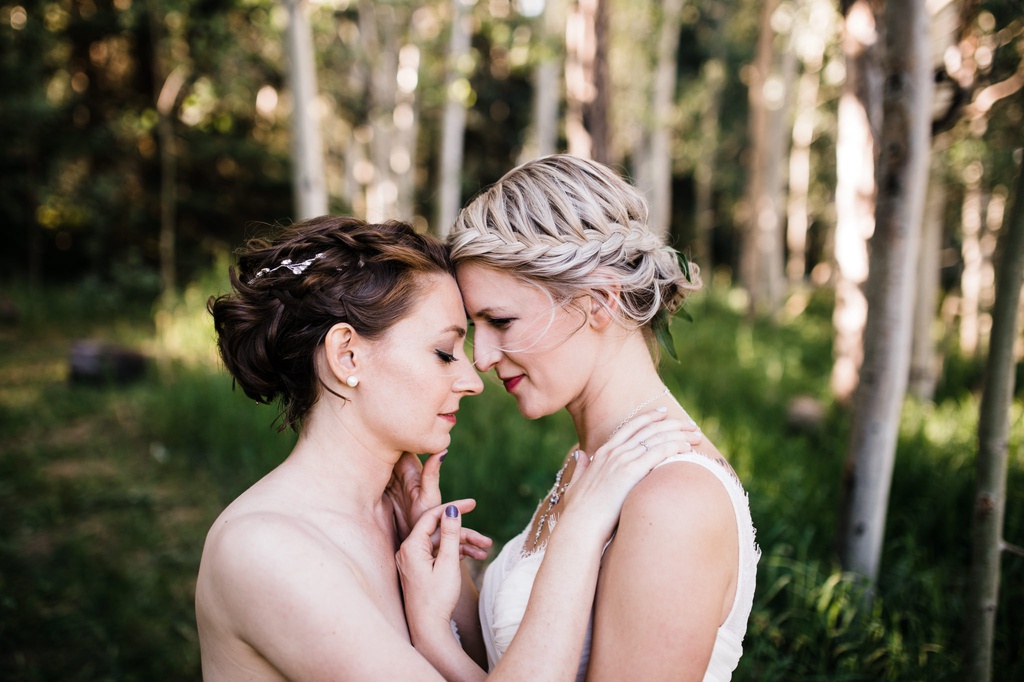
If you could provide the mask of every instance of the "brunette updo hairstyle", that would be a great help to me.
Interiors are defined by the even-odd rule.
[[[208,300],[207,308],[213,316],[220,354],[231,375],[247,396],[264,405],[281,399],[280,430],[289,427],[298,432],[302,420],[320,396],[321,385],[315,369],[315,355],[331,326],[342,322],[350,324],[361,336],[375,340],[410,312],[422,290],[420,277],[432,274],[452,274],[452,266],[444,246],[432,236],[416,233],[412,227],[399,221],[373,225],[352,217],[324,216],[297,223],[269,239],[253,238],[239,252],[238,266],[229,269],[232,292]]]
[[[682,306],[687,295],[701,287],[699,268],[693,263],[684,274],[676,253],[648,226],[648,205],[641,192],[603,164],[565,154],[557,154],[529,161],[512,170],[467,205],[459,215],[447,238],[454,264],[474,263],[507,272],[520,279],[540,285],[563,304],[584,293],[618,290],[620,305],[614,316],[625,326],[648,330],[661,310],[671,316]]]

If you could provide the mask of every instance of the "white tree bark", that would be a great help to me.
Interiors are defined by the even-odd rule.
[[[940,290],[941,251],[943,240],[947,195],[944,168],[946,158],[942,151],[949,145],[947,133],[936,134],[933,130],[930,171],[917,268],[918,287],[914,310],[913,337],[908,392],[920,400],[932,400],[941,368],[942,356],[939,350],[936,323]],[[952,0],[932,0],[928,5],[931,16],[930,38],[933,70],[942,68],[947,51],[955,47],[959,33],[960,5]],[[937,91],[934,96],[937,102],[943,98]]]
[[[389,167],[397,185],[396,218],[410,221],[415,215],[415,203],[416,153],[420,119],[418,91],[420,59],[420,48],[413,42],[408,42],[400,49],[397,78],[398,84],[395,107],[391,117],[395,132],[389,162]]]
[[[519,164],[534,158],[550,155],[557,151],[558,136],[559,108],[561,98],[562,50],[565,44],[555,39],[564,32],[564,13],[563,0],[545,0],[544,12],[537,22],[537,47],[541,52],[532,77],[533,90],[532,97],[532,123],[527,139],[518,158]]]
[[[771,19],[779,5],[778,0],[767,0],[762,6],[758,43],[749,89],[751,150],[747,190],[748,216],[741,257],[741,277],[750,299],[750,312],[760,315],[774,316],[780,308],[785,292],[783,235],[782,224],[784,176],[783,172],[786,142],[785,130],[788,95],[795,68],[795,59],[791,49],[777,50],[777,37]]]
[[[1015,343],[1019,333],[1019,310],[1022,302],[1021,287],[1024,280],[1024,172],[1018,171],[1018,179],[1011,213],[1005,222],[1000,240],[1001,259],[993,309],[993,322],[985,373],[985,382],[979,412],[979,445],[974,512],[972,518],[972,544],[969,600],[968,655],[969,679],[986,682],[992,679],[992,654],[999,589],[1009,450],[1009,418],[1014,389]]]
[[[983,194],[981,184],[983,166],[980,160],[975,160],[964,170],[965,190],[961,213],[961,226],[963,267],[960,284],[960,318],[959,341],[961,352],[972,357],[977,350],[980,337],[980,313],[981,281],[983,266],[983,257],[981,243],[984,229],[983,210]]]
[[[467,84],[464,76],[460,70],[460,63],[469,52],[471,31],[469,24],[471,19],[462,0],[451,0],[452,17],[450,31],[445,83],[446,105],[443,119],[440,164],[438,175],[439,188],[434,230],[442,237],[446,236],[457,216],[461,205],[461,185],[466,117],[466,93],[462,91]]]
[[[671,131],[674,117],[677,80],[677,68],[679,37],[684,0],[665,0],[661,5],[662,9],[658,45],[655,77],[652,90],[651,103],[653,118],[650,138],[649,162],[651,166],[651,185],[649,195],[650,210],[649,225],[654,232],[663,238],[667,238],[670,228],[672,205],[672,184],[673,148]]]
[[[844,403],[851,400],[859,381],[859,371],[863,356],[863,332],[867,314],[867,301],[862,288],[868,276],[868,258],[867,241],[875,230],[875,137],[881,126],[881,95],[882,79],[879,55],[881,49],[876,17],[869,0],[857,0],[848,9],[843,21],[842,48],[846,58],[846,81],[838,109],[836,214],[834,249],[836,263],[835,286],[833,367],[830,387],[837,400]]]
[[[399,36],[403,33],[404,17],[399,16],[399,7],[375,3],[365,0],[359,3],[360,33],[369,65],[370,81],[369,93],[370,107],[368,116],[371,132],[368,142],[372,172],[367,172],[365,215],[368,222],[378,222],[396,217],[398,213],[398,184],[391,167],[391,161],[396,135],[394,115],[396,109],[398,61],[400,40]]]
[[[931,400],[934,394],[939,368],[936,347],[935,324],[940,284],[941,253],[946,195],[946,187],[941,165],[941,156],[933,149],[932,160],[922,227],[916,279],[918,287],[914,308],[913,335],[908,392],[921,400]]]
[[[293,186],[295,218],[299,220],[327,213],[328,205],[319,116],[317,102],[318,88],[311,29],[306,10],[307,3],[303,0],[285,0],[288,16],[286,35],[288,58],[288,82],[292,94],[293,106],[291,121],[293,166]]]
[[[883,124],[878,172],[878,194],[875,232],[871,244],[868,317],[865,329],[864,363],[856,396],[847,465],[849,492],[847,500],[845,535],[841,540],[841,555],[844,568],[864,577],[871,586],[877,582],[901,410],[908,377],[915,286],[914,277],[928,173],[933,80],[929,50],[927,0],[888,1],[885,10],[885,65],[886,85],[883,98]]]
[[[810,0],[802,5],[793,44],[803,64],[803,70],[797,86],[796,104],[789,161],[789,188],[787,208],[786,238],[788,249],[786,271],[791,288],[801,285],[805,277],[807,235],[810,223],[809,198],[811,175],[811,145],[813,141],[817,112],[819,85],[826,41],[831,34],[833,7],[825,0]]]
[[[723,3],[715,3],[710,6],[708,21],[713,22],[715,37],[710,57],[703,68],[706,92],[700,115],[699,160],[694,170],[696,237],[694,241],[694,259],[706,273],[714,272],[713,247],[713,233],[715,221],[714,198],[715,169],[718,161],[719,135],[719,120],[723,90],[725,82],[725,42],[721,34],[725,21]]]
[[[607,163],[609,154],[608,108],[610,83],[607,59],[607,0],[574,0],[566,22],[566,51],[565,78],[567,105],[565,128],[569,153]]]

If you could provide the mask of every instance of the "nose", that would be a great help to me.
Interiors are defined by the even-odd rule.
[[[494,367],[500,359],[501,353],[497,345],[488,339],[486,332],[482,333],[480,326],[477,326],[473,339],[473,361],[476,368],[480,373],[485,373]]]
[[[477,395],[481,393],[483,389],[483,381],[473,366],[468,363],[460,363],[464,369],[456,381],[454,387],[454,391],[469,395]]]

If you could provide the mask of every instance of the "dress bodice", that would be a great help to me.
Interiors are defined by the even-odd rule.
[[[726,620],[719,628],[704,682],[718,682],[729,680],[742,654],[742,643],[752,605],[757,563],[761,553],[756,544],[747,496],[735,475],[722,464],[698,454],[690,453],[669,458],[659,466],[674,462],[686,462],[701,466],[712,472],[728,491],[736,517],[738,532],[739,559],[735,599]],[[480,595],[479,608],[489,667],[493,668],[508,648],[523,618],[535,578],[544,557],[545,548],[526,554],[523,550],[530,526],[508,542],[486,570]],[[589,666],[593,621],[591,617],[576,680],[583,681]]]

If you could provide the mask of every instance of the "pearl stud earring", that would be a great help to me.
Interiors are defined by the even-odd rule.
[[[346,380],[346,384],[350,387],[355,388],[359,383],[359,378],[351,374]]]

